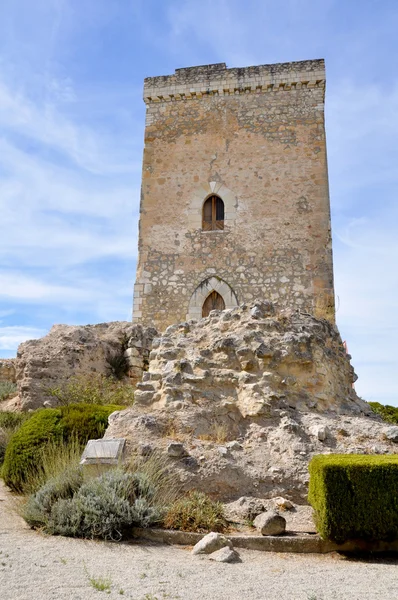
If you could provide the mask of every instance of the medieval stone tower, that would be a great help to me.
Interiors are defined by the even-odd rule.
[[[324,120],[325,72],[323,59],[299,62],[228,69],[224,63],[177,69],[174,75],[146,78],[144,88],[144,99],[147,106],[139,233],[139,258],[134,295],[133,320],[162,329],[171,324],[207,315],[212,308],[228,308],[256,298],[268,299],[280,305],[314,312],[319,301],[334,312],[334,299],[329,197]]]

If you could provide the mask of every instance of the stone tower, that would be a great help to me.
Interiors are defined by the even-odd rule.
[[[229,308],[256,298],[268,299],[282,307],[286,306],[316,313],[326,306],[330,318],[334,318],[334,299],[329,197],[324,120],[325,70],[323,59],[297,62],[228,69],[224,63],[177,69],[174,75],[146,78],[144,88],[146,121],[139,231],[139,257],[134,294],[133,320],[162,330],[170,324],[207,315],[212,308]]]

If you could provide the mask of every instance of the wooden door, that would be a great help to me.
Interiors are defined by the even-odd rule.
[[[221,295],[214,290],[206,299],[203,305],[202,310],[202,316],[203,318],[208,316],[211,310],[225,310],[225,303]]]

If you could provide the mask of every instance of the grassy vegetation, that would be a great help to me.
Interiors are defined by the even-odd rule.
[[[39,473],[42,466],[42,461],[46,451],[46,446],[53,443],[66,442],[76,437],[83,446],[88,440],[102,437],[107,426],[109,414],[122,407],[116,406],[98,406],[78,404],[52,409],[41,409],[35,412],[12,436],[6,448],[1,474],[6,484],[15,491],[22,492],[33,476],[35,472]]]
[[[222,504],[214,501],[204,493],[196,491],[191,491],[188,495],[175,501],[168,510],[164,520],[164,525],[166,528],[186,531],[207,532],[211,531],[222,532],[227,528],[227,524],[224,514]]]
[[[369,402],[370,407],[371,407],[373,412],[381,416],[384,421],[394,424],[398,424],[398,407],[387,405],[383,405],[377,402]]]
[[[133,388],[129,381],[124,381],[94,373],[90,375],[82,375],[71,378],[59,386],[45,389],[46,394],[57,399],[57,404],[63,406],[81,403],[86,404],[105,405],[116,404],[122,406],[127,406],[133,404],[134,398]]]
[[[0,381],[0,402],[9,398],[15,395],[17,391],[17,386],[16,384],[9,381]]]
[[[322,537],[340,543],[350,539],[389,540],[398,538],[398,455],[331,455],[316,455],[309,464],[310,479],[308,500],[314,509],[317,528]]]

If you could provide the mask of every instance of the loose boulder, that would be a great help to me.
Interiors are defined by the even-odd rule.
[[[261,534],[265,536],[271,536],[280,535],[284,533],[286,528],[286,522],[285,518],[274,511],[267,511],[257,516],[254,521],[254,525]]]
[[[224,547],[212,553],[207,557],[211,560],[219,562],[228,563],[237,562],[240,560],[239,555],[234,549],[228,547]]]
[[[223,548],[227,548],[232,549],[232,544],[230,540],[222,534],[214,532],[211,532],[203,537],[194,547],[192,551],[192,555],[205,554],[211,554]]]

